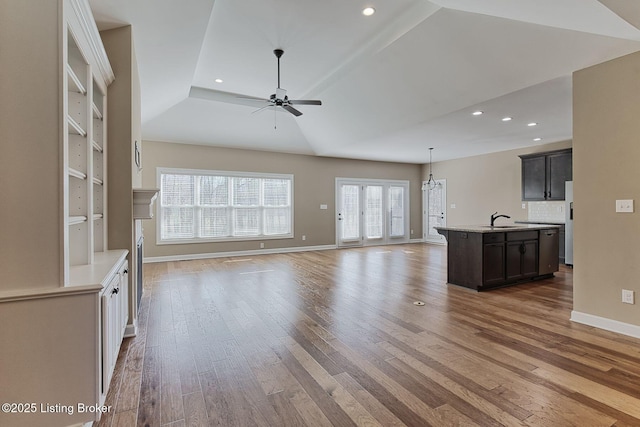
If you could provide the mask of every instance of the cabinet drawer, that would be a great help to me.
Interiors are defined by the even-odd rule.
[[[483,235],[483,242],[486,243],[491,243],[504,242],[505,238],[504,233],[487,233]]]
[[[538,232],[537,230],[535,231],[528,231],[510,232],[506,233],[507,242],[508,241],[514,241],[533,240],[537,240],[538,238]]]

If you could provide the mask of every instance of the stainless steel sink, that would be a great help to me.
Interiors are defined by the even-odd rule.
[[[489,226],[491,225],[487,226],[480,226],[483,228],[499,229],[502,228],[515,228],[518,226],[510,225],[509,225]]]

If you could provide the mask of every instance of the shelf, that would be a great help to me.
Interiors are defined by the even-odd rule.
[[[94,103],[92,103],[92,107],[93,115],[94,118],[102,120],[103,119],[103,115],[96,104]]]
[[[76,122],[72,117],[68,115],[69,132],[75,134],[85,137],[87,134],[85,130],[81,127],[81,125]]]
[[[71,66],[67,63],[68,86],[69,91],[77,92],[82,94],[86,94],[86,90],[80,79],[78,77]]]
[[[98,220],[103,218],[103,214],[101,213],[95,213],[97,214],[93,214],[93,221]]]
[[[86,174],[82,172],[72,168],[68,168],[68,174],[73,177],[84,180],[87,178]]]
[[[92,178],[93,184],[102,186],[103,185],[103,181],[100,179],[96,177],[94,177]]]
[[[92,142],[92,146],[94,151],[102,153],[103,152],[103,148],[94,140]]]
[[[74,225],[82,223],[87,221],[87,217],[85,216],[70,216],[68,219],[68,225]]]

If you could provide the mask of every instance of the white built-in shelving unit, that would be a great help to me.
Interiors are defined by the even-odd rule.
[[[0,39],[0,50],[19,61],[3,61],[3,76],[12,83],[0,99],[0,113],[10,118],[0,130],[0,136],[11,145],[11,163],[4,162],[0,174],[0,181],[26,187],[17,201],[11,199],[18,191],[11,193],[2,211],[17,223],[7,236],[12,237],[13,252],[4,251],[1,262],[5,275],[0,283],[0,357],[2,363],[2,381],[8,400],[16,402],[52,402],[75,407],[80,402],[90,405],[103,405],[128,318],[128,249],[110,249],[107,239],[108,206],[107,202],[108,170],[107,106],[109,85],[115,79],[87,0],[61,0],[53,2],[4,2],[0,8],[0,27],[4,37]],[[0,414],[0,425],[22,425],[39,426],[84,424],[99,419],[100,413],[76,412],[72,414]],[[33,121],[34,111],[39,113],[39,120]],[[26,97],[22,87],[32,90]]]
[[[106,129],[106,83],[95,71],[85,58],[73,31],[69,28],[66,35],[66,82],[65,99],[66,113],[65,156],[67,172],[67,205],[65,215],[67,226],[68,262],[65,266],[65,285],[76,283],[74,279],[74,267],[95,263],[95,254],[107,250],[106,173],[107,146]]]

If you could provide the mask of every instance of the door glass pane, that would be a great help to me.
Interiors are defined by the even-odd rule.
[[[441,182],[437,182],[436,186],[432,189],[428,189],[428,236],[434,238],[439,238],[441,237],[435,229],[434,227],[438,227],[445,226],[444,213],[444,188]]]
[[[359,194],[359,185],[343,185],[341,193],[341,203],[342,209],[341,213],[342,219],[342,240],[352,240],[360,238],[360,217]]]
[[[365,203],[366,207],[365,212],[365,235],[367,239],[383,238],[383,186],[367,186],[365,193]]]
[[[389,186],[389,201],[390,223],[390,231],[389,235],[392,237],[405,236],[405,230],[404,193],[404,187],[394,186]]]

